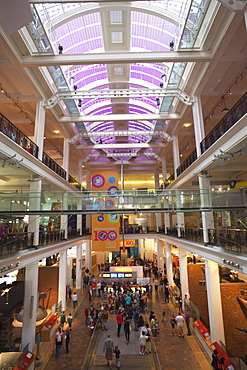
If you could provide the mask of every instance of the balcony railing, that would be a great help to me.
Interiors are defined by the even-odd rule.
[[[24,250],[33,247],[33,242],[34,234],[35,233],[31,232],[22,233],[14,233],[2,234],[0,237],[0,255],[2,256],[10,254],[13,254],[21,250]]]
[[[227,131],[242,117],[247,113],[247,94],[245,94],[218,123],[205,138],[201,141],[200,145],[201,149],[201,155],[211,146]],[[197,158],[196,148],[185,160],[176,170],[177,176],[178,176],[188,168]]]
[[[181,228],[181,237],[188,240],[199,242],[203,243],[203,230],[200,228],[190,228],[184,227],[186,228]]]
[[[197,158],[197,153],[195,148],[192,152],[185,160],[176,170],[177,176],[178,176],[188,168]]]
[[[79,190],[81,190],[81,186],[75,178],[70,175],[69,176],[69,183]]]
[[[23,133],[14,125],[4,116],[0,113],[0,132],[1,132],[12,140],[23,148],[32,155],[37,158],[38,157],[38,153],[39,147]]]
[[[201,153],[203,153],[212,145],[227,131],[234,125],[238,122],[237,121],[247,113],[247,92],[231,109],[222,119],[211,131],[202,141],[200,145],[201,147]]]
[[[216,245],[228,250],[235,251],[241,253],[247,253],[247,230],[245,229],[209,229],[208,232],[209,243],[208,244],[212,245]]]
[[[44,152],[43,151],[43,155],[42,162],[48,167],[60,176],[66,180],[66,171],[59,165],[48,155]]]
[[[39,234],[39,245],[41,246],[57,242],[61,241],[65,239],[65,230],[60,229],[62,230],[44,231],[40,231]]]

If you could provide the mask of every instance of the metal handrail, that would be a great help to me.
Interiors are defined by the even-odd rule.
[[[90,370],[90,364],[92,357],[93,352],[96,345],[96,340],[95,340],[97,328],[99,323],[99,319],[97,319],[92,335],[92,336],[90,340],[86,354],[84,360],[82,364],[81,370]]]

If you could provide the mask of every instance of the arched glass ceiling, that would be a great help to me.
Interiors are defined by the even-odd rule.
[[[124,9],[129,21],[129,29],[124,30],[130,36],[129,51],[165,51],[170,49],[169,43],[173,40],[177,48],[183,28],[192,0],[161,0],[159,1],[148,1],[117,4],[88,4],[84,3],[66,4],[40,4],[35,6],[39,12],[39,16],[42,21],[55,53],[58,53],[58,45],[63,45],[63,53],[75,54],[103,52],[107,44],[106,50],[112,50],[106,37],[109,30],[105,15],[113,9]],[[117,84],[109,72],[111,67],[104,65],[86,65],[62,67],[66,79],[71,89],[76,85],[78,90],[106,89]],[[152,88],[159,87],[161,82],[166,86],[173,64],[166,65],[154,63],[144,64],[143,63],[130,64],[127,74],[123,75],[123,79],[118,80],[127,88],[133,89],[138,88]],[[102,115],[110,115],[115,112],[114,107],[114,99],[76,99],[76,103],[81,114]],[[122,102],[125,113],[127,107],[129,114],[152,113],[157,112],[157,106],[156,97],[126,99]],[[133,129],[140,130],[140,136],[127,137],[130,142],[146,142],[152,138],[141,136],[141,131],[153,129],[155,125],[154,121],[137,122],[131,121],[124,125],[129,130]],[[115,130],[115,123],[109,120],[109,123],[89,122],[85,124],[87,131]],[[103,141],[109,140],[113,142],[115,138],[102,137]],[[117,104],[122,103],[118,100]]]

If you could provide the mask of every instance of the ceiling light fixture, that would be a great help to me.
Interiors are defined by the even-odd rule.
[[[170,47],[170,51],[174,51],[174,41],[171,41],[169,45]]]
[[[59,54],[63,54],[63,46],[59,44],[58,49],[59,50]]]
[[[191,126],[191,123],[184,123],[183,126],[187,128]]]
[[[229,110],[230,109],[226,107],[225,97],[223,95],[222,99],[224,107],[223,106],[222,112],[228,112]]]
[[[59,130],[55,130],[53,131],[55,134],[59,134],[61,132]]]

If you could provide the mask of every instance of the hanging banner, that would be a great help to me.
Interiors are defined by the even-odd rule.
[[[120,249],[119,242],[119,234],[120,218],[118,214],[100,214],[92,216],[92,251],[117,251]],[[92,171],[92,191],[96,191],[95,197],[95,201],[93,203],[93,208],[98,210],[103,209],[113,209],[117,207],[118,197],[118,170],[106,170],[104,171]]]

